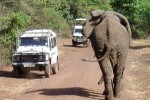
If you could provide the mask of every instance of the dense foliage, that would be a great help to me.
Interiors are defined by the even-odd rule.
[[[131,25],[133,36],[140,37],[144,36],[144,34],[146,34],[150,33],[150,18],[149,20],[150,14],[150,7],[147,3],[149,2],[145,0],[145,3],[140,0],[112,0],[111,3],[112,6],[114,10],[123,14],[127,17]]]
[[[3,56],[2,58],[6,58],[6,62],[9,62],[9,58],[11,57],[11,54],[14,50],[15,41],[15,37],[18,33],[22,31],[30,28],[34,29],[39,28],[49,28],[54,30],[58,30],[65,36],[70,34],[72,32],[68,31],[71,30],[75,18],[84,17],[88,17],[89,13],[93,10],[100,9],[107,11],[105,10],[113,10],[119,12],[123,14],[128,18],[131,25],[134,36],[142,37],[147,34],[150,33],[150,19],[149,21],[150,13],[150,1],[148,0],[95,0],[0,0],[0,47],[2,47],[0,59]]]
[[[8,16],[5,19],[5,17],[0,19],[3,20],[0,22],[6,22],[3,24],[6,24],[6,28],[2,29],[1,32],[0,40],[1,46],[2,52],[1,50],[2,55],[4,55],[3,59],[4,58],[7,60],[4,62],[9,63],[10,59],[9,61],[10,56],[14,50],[14,48],[16,41],[15,36],[16,38],[17,32],[18,34],[21,30],[25,30],[23,29],[27,27],[26,26],[30,23],[30,18],[29,16],[25,14],[20,12],[21,13],[13,13]]]

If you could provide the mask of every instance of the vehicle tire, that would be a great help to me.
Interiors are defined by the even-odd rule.
[[[13,73],[15,78],[19,78],[21,74],[21,68],[19,67],[13,67]]]
[[[22,71],[21,72],[21,73],[23,77],[27,77],[30,71],[26,70]]]
[[[58,70],[60,70],[59,61],[58,63]]]
[[[75,48],[77,44],[76,42],[72,40],[72,44]]]
[[[48,64],[45,68],[45,77],[48,78],[50,77],[51,71],[51,67],[49,62]]]
[[[57,74],[57,73],[59,69],[59,63],[57,63],[53,66],[55,67],[52,67],[52,70],[53,74]]]

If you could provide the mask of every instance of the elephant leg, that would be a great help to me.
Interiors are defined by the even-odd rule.
[[[106,95],[107,93],[105,89],[103,92],[103,95]],[[111,84],[113,88],[114,87],[113,82],[113,80],[111,80]]]
[[[101,85],[104,81],[103,76],[103,74],[98,82],[98,85]],[[103,94],[104,95],[106,95],[106,91],[104,89]]]
[[[119,54],[118,61],[118,62],[116,66],[115,65],[114,74],[114,81],[113,79],[114,83],[113,81],[114,85],[114,91],[113,89],[114,96],[115,98],[119,98],[120,96],[120,92],[122,87],[121,86],[121,81],[123,74],[123,73],[125,66],[126,59],[126,55],[122,54],[120,56]]]
[[[113,88],[112,83],[113,73],[111,63],[109,59],[107,58],[105,58],[105,59],[99,62],[103,75],[104,80],[104,84],[106,93],[105,96],[105,100],[113,100],[114,99],[113,92]]]

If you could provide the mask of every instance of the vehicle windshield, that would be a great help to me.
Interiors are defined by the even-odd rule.
[[[78,25],[83,25],[85,23],[86,19],[76,19],[76,20],[75,24]]]
[[[75,33],[81,33],[82,29],[75,29]]]
[[[35,45],[40,46],[38,45],[47,46],[48,45],[48,41],[47,37],[24,37],[20,39],[20,46],[28,46]]]

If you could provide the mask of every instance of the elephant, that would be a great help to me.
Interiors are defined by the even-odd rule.
[[[118,98],[122,95],[120,94],[121,88],[121,81],[125,67],[128,51],[132,38],[131,32],[130,25],[126,17],[123,15],[119,13],[112,11],[106,11],[96,10],[91,12],[91,16],[86,22],[83,26],[83,35],[90,39],[91,43],[93,49],[99,65],[103,75],[103,79],[105,88],[105,100],[113,100],[114,98]]]

